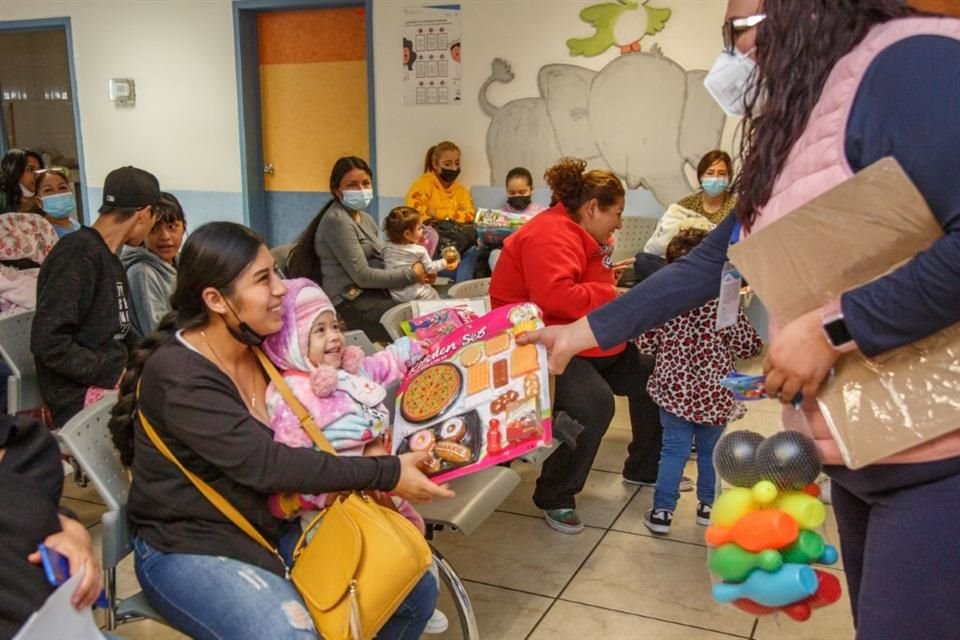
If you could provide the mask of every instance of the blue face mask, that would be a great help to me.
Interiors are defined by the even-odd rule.
[[[62,193],[41,197],[41,209],[48,215],[57,219],[63,219],[68,217],[76,210],[76,203],[74,194],[70,192]]]
[[[717,196],[725,192],[729,186],[729,180],[723,176],[719,178],[704,178],[701,183],[704,192],[711,196]]]
[[[358,211],[365,211],[373,199],[373,193],[372,189],[362,189],[358,190],[344,190],[342,193],[342,202],[347,208]]]

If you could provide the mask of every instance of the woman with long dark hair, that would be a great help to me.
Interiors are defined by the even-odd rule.
[[[44,163],[42,157],[34,151],[13,148],[8,151],[0,161],[0,213],[11,212],[32,212],[36,211],[35,182],[35,172],[44,168]]]
[[[171,298],[172,311],[131,356],[110,425],[115,444],[134,475],[127,507],[135,530],[135,570],[149,602],[176,628],[194,638],[317,638],[311,619],[297,591],[286,578],[284,564],[224,517],[150,441],[137,414],[143,414],[181,463],[211,485],[247,518],[275,547],[290,548],[289,537],[300,533],[271,516],[267,498],[276,491],[315,494],[354,490],[386,490],[416,502],[453,494],[429,480],[415,466],[422,456],[340,457],[307,448],[291,448],[273,441],[264,397],[268,381],[251,347],[282,327],[281,301],[286,291],[264,242],[250,230],[234,223],[216,222],[202,226],[190,236],[181,254],[176,288]],[[421,581],[379,633],[381,638],[418,638],[434,610],[437,594],[436,580],[429,575]]]
[[[552,368],[562,370],[572,355],[586,348],[617,344],[716,297],[729,243],[739,221],[747,233],[763,228],[885,156],[894,156],[920,190],[943,229],[945,236],[893,272],[844,294],[838,299],[779,328],[764,365],[768,391],[788,403],[801,391],[806,400],[802,408],[830,474],[854,621],[860,638],[956,637],[960,624],[956,595],[960,590],[960,518],[960,430],[858,470],[846,469],[814,400],[819,386],[841,352],[856,349],[868,358],[916,341],[960,321],[960,136],[960,20],[913,14],[901,0],[730,0],[723,29],[725,49],[704,82],[728,113],[744,116],[737,212],[720,225],[696,251],[650,277],[623,297],[567,327],[549,327],[537,338],[549,346]],[[847,335],[828,337],[823,322],[845,327]]]
[[[427,281],[427,274],[420,263],[408,268],[385,269],[382,257],[383,245],[377,224],[366,210],[373,197],[371,169],[363,159],[353,156],[338,158],[330,174],[330,191],[333,197],[318,213],[301,235],[290,254],[286,271],[289,277],[307,277],[320,284],[333,301],[338,313],[350,329],[362,329],[373,341],[390,342],[389,336],[378,320],[384,313],[397,304],[389,294],[389,290]]]

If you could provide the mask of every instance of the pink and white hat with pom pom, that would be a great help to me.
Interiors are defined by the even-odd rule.
[[[297,370],[308,373],[317,368],[310,361],[308,355],[310,330],[317,317],[325,312],[336,313],[334,306],[321,287],[308,278],[298,278],[283,281],[288,291],[282,303],[283,327],[278,332],[266,337],[263,344],[264,350],[270,359],[282,370]]]

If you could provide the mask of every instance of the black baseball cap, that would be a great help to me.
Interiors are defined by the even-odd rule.
[[[125,208],[139,209],[149,205],[157,204],[161,197],[161,193],[158,180],[154,175],[144,170],[131,166],[127,166],[110,171],[104,182],[103,201],[100,210],[102,214],[106,209]]]

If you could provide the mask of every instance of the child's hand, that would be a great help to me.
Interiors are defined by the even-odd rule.
[[[626,269],[632,267],[635,262],[636,258],[627,258],[613,264],[612,268],[615,282],[619,282],[619,281]]]

